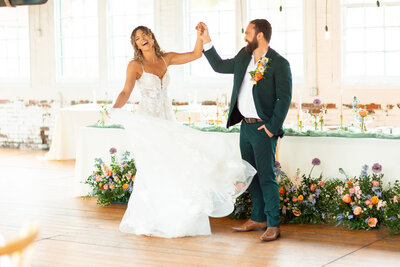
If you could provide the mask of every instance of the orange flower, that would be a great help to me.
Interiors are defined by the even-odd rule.
[[[303,201],[304,199],[303,195],[299,195],[298,197],[298,201]]]
[[[108,174],[108,176],[112,176],[112,171],[111,170],[107,170]]]
[[[343,202],[348,203],[352,202],[351,201],[351,198],[349,194],[347,194],[342,197]]]
[[[298,217],[301,215],[301,211],[297,210],[293,210],[293,214]]]
[[[263,64],[264,63],[260,62],[257,64],[257,68],[260,68],[258,67],[263,66]]]
[[[286,192],[283,188],[282,186],[279,190],[279,193],[283,195],[284,193],[285,195],[285,191]]]
[[[359,114],[361,117],[365,117],[367,115],[367,111],[362,109],[360,111],[359,109]]]
[[[371,227],[375,227],[378,221],[377,218],[372,217],[368,219],[368,225]]]
[[[95,182],[100,182],[102,177],[100,175],[98,176],[97,176],[95,180],[97,181]]]
[[[135,175],[132,175],[131,179],[132,179],[133,182],[135,178]]]
[[[352,181],[350,180],[346,182],[346,183],[348,187],[352,187]]]
[[[129,186],[129,185],[125,183],[123,186],[123,188],[124,190],[128,188]]]
[[[373,204],[377,204],[379,202],[379,198],[377,196],[373,196],[371,199],[371,203]]]
[[[112,190],[114,190],[116,186],[113,184],[112,184],[108,187]]]
[[[354,208],[353,213],[355,215],[360,215],[362,212],[362,208],[359,206],[358,206]]]
[[[257,82],[262,79],[263,75],[261,73],[257,72],[254,76],[254,80]]]
[[[317,186],[316,184],[311,184],[310,187],[310,189],[312,192],[316,190]]]

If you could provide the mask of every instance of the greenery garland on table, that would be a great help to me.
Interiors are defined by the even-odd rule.
[[[372,174],[367,174],[368,166],[364,165],[361,173],[359,177],[350,177],[340,168],[340,172],[345,176],[345,180],[337,179],[323,180],[321,175],[315,178],[311,176],[314,167],[320,165],[320,160],[316,158],[311,161],[313,166],[308,176],[303,175],[300,182],[300,170],[297,171],[293,181],[282,171],[279,162],[276,162],[274,171],[279,185],[280,203],[280,215],[282,223],[329,223],[337,225],[342,225],[350,229],[371,229],[384,225],[396,233],[400,233],[400,192],[400,184],[398,180],[392,185],[391,184],[385,189],[382,185],[382,166],[376,162],[372,168]],[[234,212],[231,214],[231,218],[238,219],[248,218],[251,213],[251,199],[247,192],[236,200]]]

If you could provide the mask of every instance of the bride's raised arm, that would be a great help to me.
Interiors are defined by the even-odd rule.
[[[123,89],[118,96],[114,105],[113,104],[113,108],[120,108],[124,106],[128,100],[132,92],[135,85],[136,80],[139,78],[139,70],[141,66],[139,62],[135,60],[132,60],[128,65],[126,75],[126,81]]]
[[[197,38],[195,46],[193,51],[191,52],[183,53],[169,52],[164,55],[167,65],[175,65],[184,64],[195,60],[201,57],[202,55],[203,46],[203,42],[200,37],[200,31],[201,30],[197,29]]]

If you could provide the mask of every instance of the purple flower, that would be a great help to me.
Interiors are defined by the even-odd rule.
[[[320,99],[316,98],[315,100],[314,98],[313,104],[316,105],[321,105],[321,103],[322,103]]]
[[[110,153],[111,154],[115,154],[117,151],[117,149],[113,147],[112,148],[111,147],[109,151]]]
[[[317,166],[321,164],[321,163],[320,159],[316,158],[315,157],[312,161],[312,165]]]
[[[372,167],[372,171],[377,174],[381,172],[382,170],[382,165],[381,165],[378,163],[374,163]]]
[[[353,215],[349,215],[348,218],[349,219],[351,220],[353,217]]]
[[[394,216],[391,217],[387,219],[390,220],[392,221],[397,219],[396,218],[395,216]]]
[[[280,168],[281,166],[279,162],[277,161],[275,161],[274,166],[276,168]]]

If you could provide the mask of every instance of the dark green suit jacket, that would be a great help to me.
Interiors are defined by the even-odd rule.
[[[288,111],[291,102],[292,88],[292,79],[290,67],[288,61],[280,55],[274,49],[269,48],[265,56],[271,59],[270,66],[265,73],[263,78],[257,84],[253,86],[253,93],[254,101],[258,115],[265,123],[267,129],[276,136],[283,136],[282,126]],[[234,74],[234,81],[228,120],[227,128],[240,122],[243,118],[237,107],[238,94],[244,77],[250,78],[250,74],[245,72],[251,59],[252,53],[247,52],[243,47],[233,59],[222,60],[216,51],[214,47],[204,52],[204,53],[214,71],[221,73],[229,73]]]

